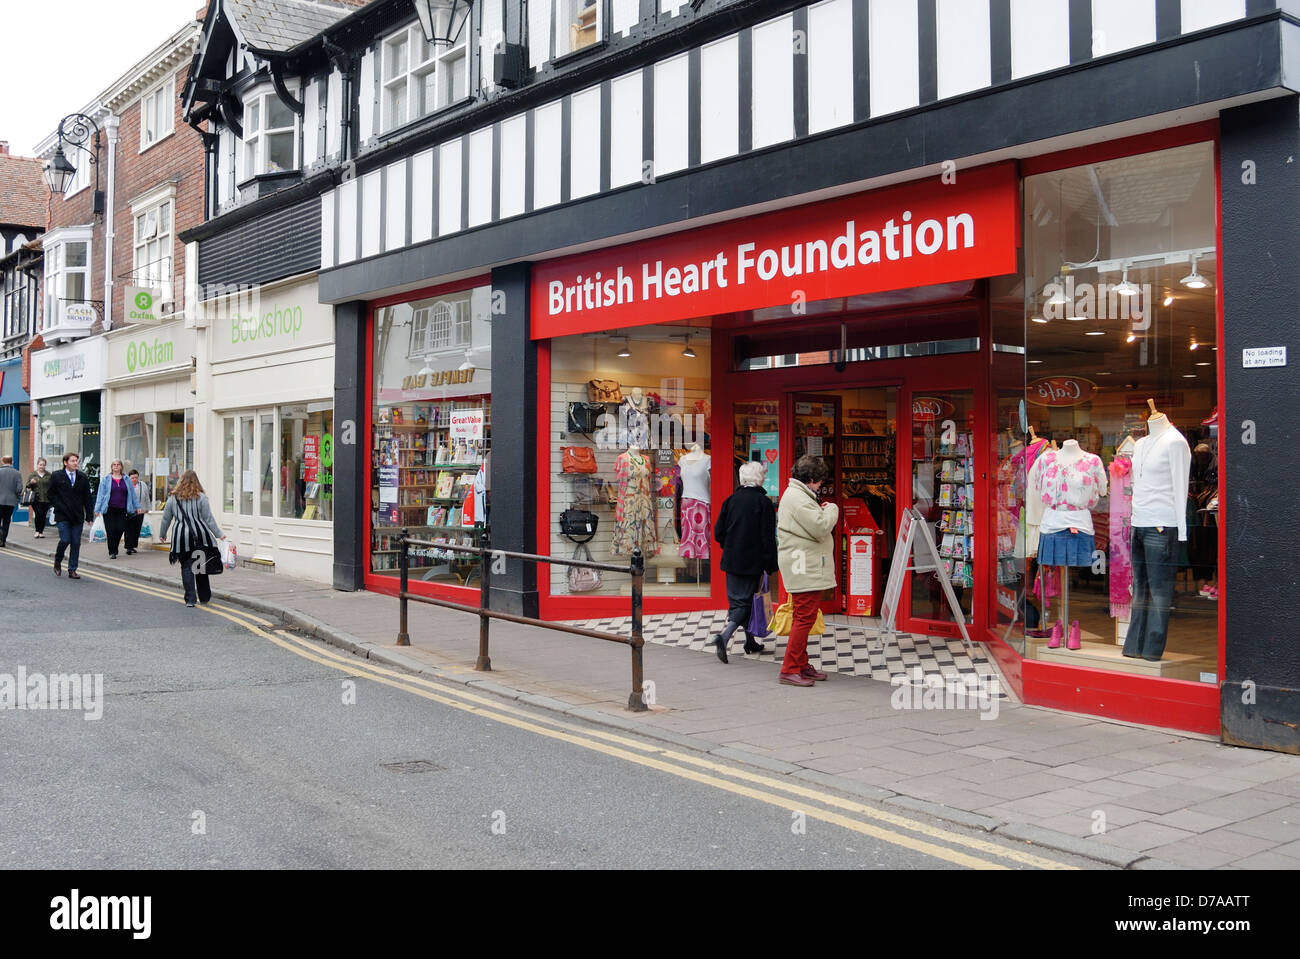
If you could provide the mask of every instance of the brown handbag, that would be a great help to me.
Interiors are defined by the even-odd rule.
[[[594,451],[588,447],[562,447],[562,473],[596,473],[598,469]]]
[[[587,385],[590,403],[620,403],[624,400],[619,382],[612,379],[593,379],[588,381]]]

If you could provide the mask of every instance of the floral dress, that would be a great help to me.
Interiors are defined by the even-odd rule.
[[[615,513],[615,524],[611,550],[614,555],[629,555],[638,546],[646,556],[654,555],[657,550],[657,539],[651,482],[652,468],[648,457],[625,452],[616,459],[615,474],[618,485],[618,495]]]
[[[1110,607],[1112,617],[1125,620],[1130,619],[1132,591],[1132,569],[1131,550],[1132,528],[1132,462],[1129,456],[1121,454],[1116,456],[1108,468],[1111,478],[1110,500],[1108,568]]]

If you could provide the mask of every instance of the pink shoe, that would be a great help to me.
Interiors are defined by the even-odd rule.
[[[1205,598],[1215,601],[1219,598],[1219,595],[1217,587],[1209,589],[1206,594]]]
[[[1054,649],[1059,648],[1061,644],[1064,632],[1063,622],[1058,620],[1053,626],[1047,647]]]
[[[1076,620],[1071,625],[1068,636],[1067,644],[1067,648],[1071,650],[1079,650],[1081,647],[1081,629],[1078,621]]]

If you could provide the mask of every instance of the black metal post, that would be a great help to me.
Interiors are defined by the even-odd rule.
[[[408,544],[408,530],[404,527],[401,532],[399,559],[400,585],[399,601],[400,607],[400,618],[399,633],[396,645],[401,646],[410,646],[410,640],[408,626],[408,575],[409,571]]]
[[[633,553],[631,562],[632,584],[632,630],[630,647],[632,652],[632,674],[633,688],[628,701],[628,709],[637,712],[646,711],[648,707],[645,701],[644,688],[643,649],[643,608],[644,556],[638,547]]]
[[[479,654],[474,668],[479,671],[491,671],[491,663],[489,653],[489,632],[491,617],[486,614],[491,605],[490,596],[491,558],[489,550],[490,540],[488,529],[485,525],[481,530],[479,546],[481,595],[480,600],[480,621]]]

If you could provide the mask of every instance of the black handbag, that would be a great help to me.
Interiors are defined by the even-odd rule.
[[[598,526],[599,518],[597,514],[587,510],[570,508],[561,512],[559,519],[560,530],[563,536],[576,543],[586,543],[595,537]]]
[[[34,503],[35,490],[30,488],[26,488],[21,492],[20,505],[25,506],[30,506]]]
[[[590,434],[598,429],[600,416],[608,412],[605,406],[597,403],[579,402],[571,402],[568,407],[566,432],[584,434]]]
[[[212,576],[221,574],[225,569],[220,550],[217,546],[199,546],[191,550],[186,561],[191,563],[191,569],[197,575],[205,575]]]

